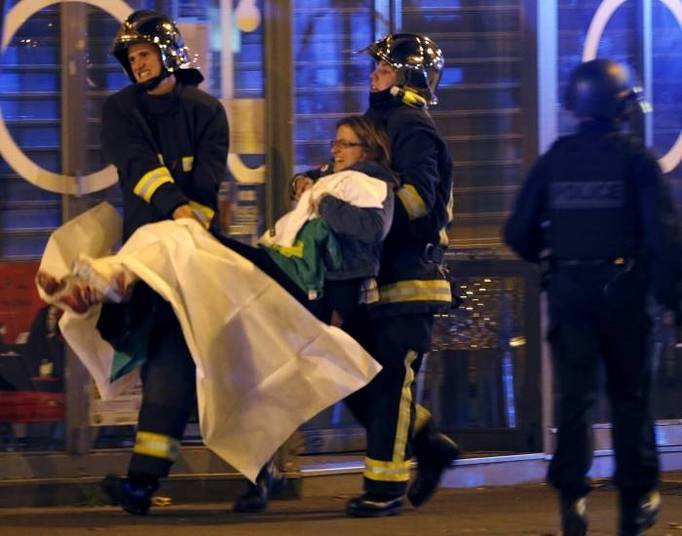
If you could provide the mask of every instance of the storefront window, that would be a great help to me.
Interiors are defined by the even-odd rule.
[[[113,1],[103,10],[87,1],[75,4],[57,1],[32,14],[28,1],[5,1],[5,33],[13,33],[0,57],[0,109],[11,143],[4,143],[0,160],[0,334],[0,450],[62,449],[65,445],[65,348],[56,325],[60,311],[39,301],[33,281],[49,234],[67,218],[74,215],[73,206],[81,210],[105,200],[120,209],[120,193],[114,174],[105,188],[97,187],[75,197],[61,195],[68,192],[42,180],[47,173],[57,178],[67,175],[65,151],[80,151],[83,164],[71,180],[86,184],[89,176],[106,167],[100,150],[101,108],[107,96],[131,83],[109,50],[121,20],[135,9],[155,9],[166,13],[176,20],[206,79],[202,88],[222,100],[227,109],[232,128],[229,167],[221,192],[222,230],[251,243],[264,227],[265,144],[264,139],[264,45],[263,2],[254,0],[166,1],[144,0]],[[129,446],[139,404],[139,385],[115,401],[102,401],[93,386],[88,404],[94,447]],[[61,65],[72,41],[82,36],[87,44],[80,64]],[[74,87],[65,87],[64,69],[83,69],[82,83]],[[78,6],[69,16],[81,18],[79,28],[65,28],[63,9]],[[82,98],[76,107],[68,108],[65,95],[78,92]],[[72,147],[73,130],[82,131],[83,146]],[[197,426],[189,426],[188,438],[197,437]],[[22,153],[31,163],[28,168],[21,163]],[[46,172],[26,173],[37,166]]]

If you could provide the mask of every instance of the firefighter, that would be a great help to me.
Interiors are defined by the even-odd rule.
[[[124,241],[141,225],[168,219],[193,218],[214,232],[218,229],[218,188],[225,175],[228,146],[228,122],[221,102],[196,87],[204,78],[191,64],[189,52],[175,23],[164,15],[153,11],[141,10],[130,15],[120,28],[114,40],[112,53],[123,67],[132,84],[108,98],[103,107],[102,142],[104,154],[116,166],[123,199]],[[145,324],[148,331],[147,359],[142,369],[143,396],[133,453],[126,478],[107,476],[102,486],[113,500],[131,514],[143,515],[148,512],[152,496],[176,459],[186,423],[195,405],[195,367],[176,318],[169,304],[144,285],[136,285],[132,299],[126,305],[104,304],[98,329],[113,340],[122,318],[128,319],[126,329],[136,329]]]
[[[505,242],[524,259],[548,267],[544,285],[548,297],[550,320],[548,339],[551,344],[559,393],[557,446],[548,471],[548,482],[558,490],[563,535],[572,536],[587,534],[586,499],[591,487],[587,475],[592,462],[591,424],[588,414],[595,401],[599,360],[604,364],[613,425],[612,436],[616,467],[613,479],[620,496],[620,536],[642,535],[655,521],[659,508],[659,464],[650,405],[652,366],[647,344],[651,324],[647,311],[647,295],[650,287],[664,307],[680,313],[680,260],[682,256],[678,219],[668,186],[655,159],[639,142],[621,132],[628,118],[635,113],[641,100],[625,66],[605,58],[582,63],[571,73],[565,97],[565,107],[581,121],[576,133],[559,138],[532,168],[504,230]]]
[[[442,52],[430,38],[416,34],[400,33],[387,36],[363,49],[378,63],[371,75],[370,107],[366,115],[378,128],[386,132],[391,144],[391,165],[400,180],[392,226],[385,240],[378,279],[378,301],[370,306],[370,323],[363,318],[351,319],[343,327],[361,342],[384,368],[367,387],[347,399],[348,406],[367,430],[367,450],[363,478],[365,493],[348,501],[347,512],[351,516],[372,517],[399,514],[405,493],[413,506],[420,506],[429,499],[438,486],[442,473],[459,455],[458,445],[437,430],[428,412],[420,406],[415,407],[413,383],[425,352],[429,352],[434,314],[448,311],[451,306],[451,288],[444,262],[444,251],[448,242],[445,230],[451,219],[453,165],[445,142],[437,131],[427,109],[438,102],[435,94],[444,62]],[[417,456],[418,474],[408,488],[411,455]]]

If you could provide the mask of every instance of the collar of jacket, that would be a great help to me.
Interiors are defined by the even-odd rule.
[[[370,92],[369,99],[370,109],[375,110],[380,110],[394,108],[404,106],[401,100],[392,95],[389,88],[385,90],[376,92]]]
[[[580,123],[579,128],[579,133],[604,133],[619,132],[621,129],[620,124],[616,121],[612,119],[591,118]]]
[[[152,115],[162,115],[170,113],[176,110],[179,106],[180,84],[177,84],[169,93],[161,95],[151,95],[144,91],[140,92],[140,97],[144,107],[145,111]]]
[[[358,171],[376,179],[382,180],[390,185],[393,189],[397,189],[399,185],[398,179],[392,171],[375,162],[369,161],[360,161],[348,169]]]

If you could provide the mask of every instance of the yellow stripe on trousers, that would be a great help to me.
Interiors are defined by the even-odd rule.
[[[179,454],[180,443],[177,439],[164,435],[156,433],[141,431],[137,431],[133,453],[171,461],[175,461]]]

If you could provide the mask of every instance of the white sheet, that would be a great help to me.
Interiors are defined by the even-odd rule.
[[[353,339],[339,329],[321,323],[276,283],[247,260],[223,246],[195,221],[188,219],[156,223],[142,227],[129,239],[117,255],[105,258],[105,262],[123,264],[172,304],[197,367],[196,378],[201,432],[207,446],[253,481],[262,466],[295,429],[321,411],[367,384],[381,368]],[[40,268],[57,277],[63,276],[65,268],[72,265],[76,252],[98,257],[120,231],[120,222],[113,223],[112,208],[103,203],[56,230],[48,243]],[[113,350],[94,329],[100,310],[98,305],[82,317],[66,311],[59,324],[67,341],[92,374],[103,398],[114,397],[131,378],[125,377],[113,384],[109,380]],[[96,228],[106,232],[73,234],[75,228],[86,230]]]
[[[321,178],[310,188],[303,193],[295,208],[284,215],[275,223],[274,234],[267,230],[260,238],[259,242],[267,246],[277,245],[290,248],[295,242],[296,236],[306,222],[319,216],[317,209],[320,198],[326,195],[330,195],[357,207],[366,208],[381,208],[388,194],[388,184],[384,181],[355,170],[345,170]]]

